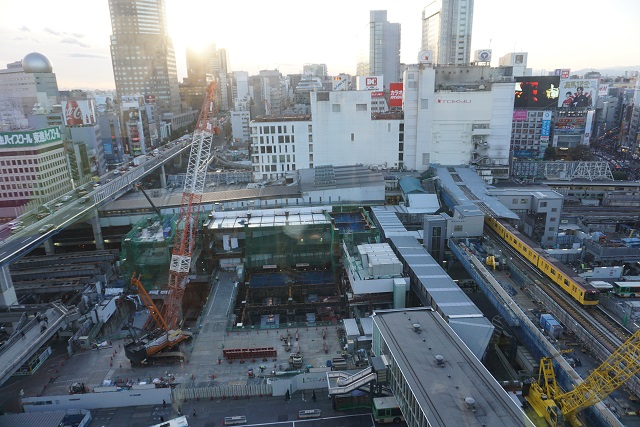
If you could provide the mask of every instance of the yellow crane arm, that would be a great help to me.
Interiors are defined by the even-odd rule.
[[[597,403],[606,397],[633,376],[640,371],[640,330],[637,331],[582,382],[571,391],[555,397],[556,404],[560,406],[563,413],[568,414]]]

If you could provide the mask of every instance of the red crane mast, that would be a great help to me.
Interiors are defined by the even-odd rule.
[[[207,172],[207,168],[211,153],[213,135],[219,133],[214,123],[214,102],[216,90],[216,83],[212,82],[207,88],[205,98],[196,124],[196,128],[193,134],[188,166],[184,186],[179,216],[176,225],[175,237],[170,266],[168,285],[169,293],[167,302],[165,306],[165,318],[168,328],[175,329],[180,328],[182,303],[185,287],[188,279],[196,237],[199,220],[199,213]]]

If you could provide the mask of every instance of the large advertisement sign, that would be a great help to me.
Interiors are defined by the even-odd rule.
[[[383,76],[357,76],[357,90],[379,91],[383,91]]]
[[[561,95],[558,101],[558,107],[567,108],[587,108],[595,105],[598,94],[598,79],[560,79],[560,93]]]
[[[606,96],[608,95],[609,85],[610,84],[599,84],[598,89],[598,96]]]
[[[584,132],[585,140],[585,144],[589,144],[589,139],[591,135],[591,132],[593,124],[593,119],[595,111],[593,110],[589,110],[587,114],[585,126],[585,134]]]
[[[560,78],[556,76],[542,76],[538,77],[516,77],[516,83],[514,105],[515,108],[546,108],[554,106],[558,103]]]
[[[54,142],[59,142],[61,138],[60,128],[56,126],[33,131],[7,132],[0,132],[0,146],[33,145]]]
[[[512,121],[517,122],[519,122],[526,121],[528,116],[527,111],[528,110],[514,110],[513,114],[513,118]]]
[[[89,100],[74,100],[62,101],[63,118],[67,126],[92,125],[96,123],[95,116],[95,108],[94,99]]]
[[[403,89],[403,83],[390,83],[389,88],[389,107],[402,107]]]
[[[542,119],[540,135],[540,141],[549,141],[551,126],[552,112],[550,111],[543,111],[543,115]]]
[[[561,78],[564,79],[568,79],[570,76],[570,69],[562,69],[561,72]]]
[[[144,101],[143,102],[143,97],[140,95],[129,95],[125,96],[121,96],[121,108],[124,110],[130,108],[137,108],[142,106]]]
[[[557,134],[578,135],[584,133],[585,125],[586,118],[583,116],[579,117],[575,117],[559,117],[556,121],[554,129],[554,136],[557,136]]]

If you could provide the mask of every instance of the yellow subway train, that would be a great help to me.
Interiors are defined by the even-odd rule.
[[[542,273],[548,277],[581,304],[587,306],[597,305],[599,301],[599,293],[598,289],[591,285],[579,276],[572,270],[554,258],[550,256],[543,250],[535,245],[518,231],[508,224],[500,220],[485,215],[485,223],[501,236],[501,238],[539,269]]]

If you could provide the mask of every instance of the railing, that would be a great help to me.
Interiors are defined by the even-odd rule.
[[[194,387],[184,386],[180,385],[172,390],[172,401],[181,401],[202,399],[227,398],[231,399],[253,397],[271,396],[273,392],[272,386],[268,384],[257,384],[253,385],[237,385]]]

